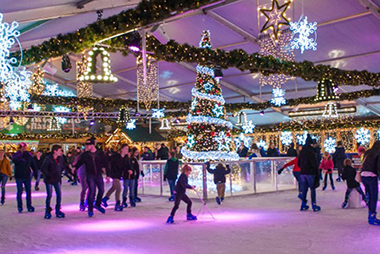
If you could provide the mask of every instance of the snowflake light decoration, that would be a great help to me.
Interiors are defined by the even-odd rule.
[[[187,139],[187,146],[190,148],[192,148],[195,143],[194,136],[195,135],[189,135]]]
[[[238,148],[240,146],[240,142],[243,141],[245,146],[248,147],[250,147],[252,143],[252,138],[250,137],[245,136],[242,132],[239,136],[240,137],[236,137],[234,140],[236,148]]]
[[[32,72],[28,71],[23,67],[19,67],[21,68],[14,69],[9,73],[8,74],[8,78],[9,78],[4,88],[5,94],[6,97],[10,99],[10,101],[18,101],[29,102],[30,100],[30,95],[28,91],[32,83],[31,79],[30,78],[32,74]]]
[[[278,87],[275,87],[272,92],[273,96],[271,100],[271,103],[275,105],[275,106],[279,106],[287,104],[286,103],[286,99],[284,98],[285,94],[285,90],[282,89]]]
[[[362,128],[356,131],[355,139],[356,137],[357,143],[361,143],[359,144],[364,145],[370,142],[370,132],[369,130],[362,127]]]
[[[215,137],[215,139],[218,143],[218,150],[220,151],[225,150],[230,151],[230,147],[229,145],[231,141],[231,137],[228,137],[224,131],[221,131],[219,134],[219,136]]]
[[[261,140],[257,142],[257,145],[260,149],[260,147],[265,149],[267,146],[267,145],[266,141],[262,140]]]
[[[126,129],[131,130],[137,129],[136,128],[136,123],[135,125],[136,120],[135,119],[131,119],[127,122]]]
[[[378,130],[377,131],[377,137],[379,141],[380,139],[380,129]]]
[[[53,111],[56,112],[70,112],[71,110],[70,108],[62,106],[53,106]],[[56,117],[57,120],[59,124],[63,125],[64,124],[67,122],[67,119],[63,117]]]
[[[57,83],[53,83],[55,84],[47,84],[43,93],[43,95],[48,96],[53,96],[70,97],[74,97],[75,95],[72,91],[66,90],[62,90]]]
[[[292,133],[288,131],[283,131],[283,133],[282,131],[280,135],[280,139],[282,143],[282,144],[287,146],[291,144],[293,139]]]
[[[212,112],[214,112],[216,116],[216,117],[220,117],[220,116],[224,115],[223,109],[223,105],[215,105],[215,106],[212,110]]]
[[[195,110],[195,108],[198,102],[196,99],[194,99],[191,104],[191,109],[194,110]]]
[[[307,144],[306,143],[306,141],[308,133],[307,131],[303,131],[305,132],[301,135],[298,135],[296,136],[298,141],[298,144],[303,145]]]
[[[317,26],[317,22],[312,23],[308,23],[307,17],[305,16],[304,18],[302,15],[298,22],[290,22],[290,29],[292,32],[294,36],[298,33],[298,37],[294,37],[291,42],[290,44],[290,48],[294,50],[295,49],[300,49],[302,55],[305,50],[309,50],[311,49],[315,51],[317,50],[316,34]],[[314,33],[315,33],[315,38],[309,38],[309,36]]]
[[[152,117],[155,118],[159,119],[165,117],[164,109],[153,109],[153,112]]]
[[[329,152],[330,153],[336,152],[335,151],[336,143],[336,139],[331,137],[330,137],[326,139],[325,138],[324,145],[325,151]]]
[[[211,83],[207,82],[204,86],[204,87],[207,92],[211,91],[211,90],[213,86]]]
[[[253,121],[249,121],[244,125],[242,126],[242,130],[243,129],[245,134],[252,133],[253,133],[255,126],[252,122]]]

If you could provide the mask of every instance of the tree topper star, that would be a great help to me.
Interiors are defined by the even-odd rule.
[[[260,12],[266,17],[266,21],[262,28],[260,32],[263,33],[269,29],[272,29],[276,41],[278,38],[278,34],[280,30],[280,26],[283,25],[289,25],[290,20],[286,17],[285,13],[286,11],[289,7],[292,1],[287,2],[280,6],[280,5],[277,0],[273,0],[271,9],[260,9]]]

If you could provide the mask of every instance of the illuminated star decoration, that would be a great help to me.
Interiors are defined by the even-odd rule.
[[[153,109],[153,112],[152,117],[155,118],[159,119],[164,117],[165,116],[164,109]]]
[[[243,132],[247,134],[249,133],[253,133],[253,131],[255,127],[255,125],[251,122],[253,121],[249,121],[244,125],[243,124],[242,129],[245,131]]]
[[[198,102],[196,99],[194,99],[191,104],[191,109],[194,110],[195,110],[195,108]]]
[[[288,131],[283,131],[283,133],[282,131],[280,135],[280,139],[282,143],[282,144],[287,146],[291,144],[293,139],[292,133]]]
[[[48,96],[73,97],[76,95],[71,91],[69,90],[64,90],[60,88],[60,86],[56,83],[52,83],[54,84],[48,84],[45,86],[45,90],[42,95]]]
[[[207,82],[204,86],[204,87],[207,92],[211,91],[211,90],[213,86],[211,83]]]
[[[195,135],[189,135],[187,139],[187,146],[190,148],[192,148],[195,143],[194,136]]]
[[[335,151],[336,143],[336,139],[331,137],[330,137],[326,139],[325,138],[324,145],[325,151],[329,152],[330,153],[336,152]]]
[[[357,143],[361,143],[359,144],[364,145],[370,142],[370,132],[369,130],[364,128],[360,128],[360,129],[356,131],[356,133],[355,137],[357,141]]]
[[[250,137],[246,137],[242,132],[239,136],[234,139],[235,142],[235,146],[238,148],[240,146],[240,142],[243,141],[245,146],[248,147],[250,147],[252,143],[252,138]]]
[[[306,15],[305,17],[301,16],[298,22],[290,22],[290,29],[292,32],[294,37],[291,42],[290,43],[290,48],[294,50],[295,49],[300,49],[302,55],[305,50],[309,50],[311,49],[315,51],[317,50],[316,34],[317,26],[317,22],[312,23],[308,23]],[[309,36],[314,33],[315,33],[315,38],[309,38]],[[297,35],[298,33],[298,37],[295,37]]]
[[[220,116],[224,115],[223,106],[224,105],[215,105],[215,106],[212,111],[215,113],[216,117],[220,117]]]
[[[271,103],[275,105],[275,106],[279,106],[287,104],[286,103],[286,99],[284,98],[285,94],[285,91],[282,89],[278,87],[275,87],[272,92],[273,96],[271,100]]]
[[[266,145],[267,147],[266,141],[262,140],[261,140],[257,142],[257,146],[265,149]]]
[[[136,128],[136,123],[135,125],[136,120],[135,119],[131,119],[127,122],[126,129],[131,130],[137,129]]]
[[[260,32],[263,33],[267,31],[268,29],[272,29],[274,34],[275,40],[277,40],[281,25],[288,25],[290,20],[286,17],[285,13],[286,11],[289,7],[291,3],[291,1],[287,2],[280,6],[280,5],[277,0],[273,0],[271,9],[260,9],[260,12],[266,17],[266,21],[262,28]]]
[[[221,131],[219,135],[220,136],[215,137],[215,139],[218,143],[218,150],[220,151],[224,149],[228,151],[230,151],[230,149],[229,145],[231,141],[231,138],[227,136],[225,132],[223,131]]]
[[[301,135],[298,135],[296,136],[298,140],[298,143],[301,145],[305,145],[306,143],[306,141],[308,133],[307,131],[303,131],[305,132]]]

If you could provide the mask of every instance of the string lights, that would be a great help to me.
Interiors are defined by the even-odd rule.
[[[159,83],[158,74],[159,76],[158,62],[151,55],[147,55],[146,60],[147,58],[146,69],[146,82],[144,82],[144,73],[143,60],[141,55],[137,57],[137,85],[138,103],[142,102],[147,111],[151,108],[151,104],[158,101],[159,95]]]

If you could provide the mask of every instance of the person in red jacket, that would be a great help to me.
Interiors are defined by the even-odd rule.
[[[301,150],[302,150],[302,146],[298,146],[297,151],[297,157],[284,165],[278,170],[278,174],[281,174],[284,169],[290,166],[293,166],[293,175],[297,181],[298,185],[299,194],[298,197],[299,198],[302,200],[302,193],[300,175],[300,169],[298,165],[298,156]]]
[[[335,190],[333,179],[332,177],[334,165],[332,157],[328,152],[324,152],[322,161],[319,168],[323,170],[322,171],[324,175],[324,186],[322,190],[324,191],[326,189],[327,185],[327,177],[329,176],[331,184],[332,189]]]

